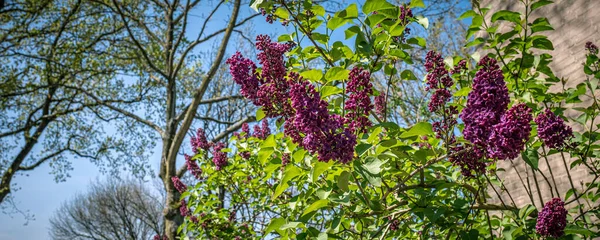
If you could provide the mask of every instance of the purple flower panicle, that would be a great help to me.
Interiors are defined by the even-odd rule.
[[[178,177],[174,176],[170,178],[171,179],[173,183],[175,188],[181,193],[185,192],[187,190],[187,186],[182,182],[181,181]]]
[[[270,129],[268,125],[268,121],[265,119],[263,119],[261,125],[258,125],[258,124],[254,126],[254,130],[253,137],[256,137],[263,140],[267,138],[270,134],[271,133]]]
[[[193,152],[197,154],[198,153],[198,149],[208,150],[210,147],[209,141],[208,143],[204,130],[202,128],[198,128],[196,134],[196,136],[192,136],[190,140],[190,143],[192,147]]]
[[[351,132],[367,133],[367,128],[371,126],[371,122],[368,118],[370,112],[373,108],[370,97],[373,91],[370,81],[370,74],[368,71],[358,67],[354,67],[349,74],[349,81],[347,87],[347,91],[349,96],[345,103],[345,109],[348,110],[345,117],[345,122],[349,125]]]
[[[449,160],[452,164],[461,168],[462,175],[466,177],[472,177],[474,176],[473,172],[478,173],[484,173],[487,165],[481,158],[485,155],[481,149],[471,148],[472,147],[457,146],[452,149],[453,154],[450,155]]]
[[[468,96],[467,104],[460,115],[464,123],[465,127],[463,131],[464,138],[479,147],[485,147],[492,132],[493,126],[499,122],[503,113],[505,112],[509,101],[508,90],[505,84],[503,75],[495,59],[486,56],[482,58],[478,64],[481,67],[474,78],[472,89]]]
[[[535,118],[535,122],[538,126],[538,136],[544,143],[547,147],[554,149],[562,149],[568,145],[568,141],[573,137],[572,127],[566,125],[563,119],[556,115],[547,108],[543,113],[540,114]]]
[[[594,55],[598,54],[598,47],[594,44],[592,42],[588,41],[587,43],[586,41],[585,48],[590,54]]]
[[[225,145],[223,142],[219,142],[214,145],[213,150],[213,158],[212,160],[215,165],[215,169],[218,171],[220,170],[227,165],[227,153],[221,151],[224,147],[225,149]]]
[[[181,200],[180,204],[180,208],[179,208],[181,216],[187,216],[191,215],[190,212],[189,208],[188,208],[185,200]]]
[[[196,179],[201,180],[202,178],[202,171],[198,165],[197,165],[196,161],[192,160],[192,157],[188,155],[184,155],[186,162],[187,168],[192,174]]]
[[[504,160],[516,158],[524,148],[525,144],[528,140],[531,131],[531,127],[530,123],[533,118],[531,114],[532,110],[524,104],[517,104],[508,110],[501,118],[500,122],[494,125],[492,132],[489,139],[489,143],[487,151],[489,158]]]
[[[375,107],[375,111],[378,116],[382,118],[386,116],[386,112],[387,108],[386,103],[386,95],[385,93],[381,93],[380,95],[375,97],[374,102]]]
[[[551,237],[558,238],[564,235],[564,228],[566,227],[566,223],[567,211],[564,207],[564,202],[559,198],[554,198],[545,204],[543,209],[538,215],[536,226],[536,232],[541,235],[545,237]]]

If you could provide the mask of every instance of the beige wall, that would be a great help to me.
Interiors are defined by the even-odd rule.
[[[567,79],[567,86],[572,87],[582,82],[586,78],[581,67],[585,59],[585,42],[591,41],[600,46],[600,15],[598,11],[600,7],[600,0],[556,0],[554,4],[548,5],[535,11],[531,17],[531,21],[538,17],[546,17],[555,30],[541,33],[548,36],[553,43],[555,50],[549,52],[555,57],[551,66],[557,77]],[[498,166],[507,171],[498,173],[518,206],[531,203],[529,196],[524,192],[524,188],[518,175],[519,173],[525,185],[531,186],[535,204],[538,209],[542,206],[539,200],[532,172],[521,159],[516,159],[511,162],[507,161],[498,162]],[[564,198],[566,191],[571,188],[564,165],[559,153],[548,159],[555,178],[560,195]],[[514,11],[522,11],[522,4],[516,0],[482,0],[482,6],[490,6],[493,11],[503,9]],[[583,167],[570,170],[575,186],[581,189],[581,182],[591,182],[592,176]],[[549,201],[551,197],[550,189],[547,183],[541,175],[537,173],[537,178],[544,202]],[[540,159],[539,166],[551,183],[553,183],[545,159]],[[488,191],[496,203],[498,201],[496,194],[492,190]],[[571,111],[565,114],[569,117],[576,117],[578,113]],[[511,202],[510,198],[504,193],[502,199],[507,203]],[[574,126],[575,131],[581,131],[583,126]],[[585,105],[591,102],[583,98]],[[569,156],[565,155],[570,165]]]

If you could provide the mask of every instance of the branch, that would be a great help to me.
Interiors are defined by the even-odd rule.
[[[167,166],[166,170],[167,174],[172,176],[176,174],[176,169],[174,169],[176,160],[177,152],[181,145],[185,137],[185,133],[188,131],[195,116],[198,107],[207,89],[210,82],[216,73],[224,57],[229,40],[233,31],[240,8],[241,0],[236,0],[232,12],[229,22],[216,56],[211,67],[207,73],[200,86],[194,94],[194,99],[187,110],[183,119],[183,122],[172,143],[169,147],[168,156],[165,160]]]
[[[256,118],[253,116],[248,116],[245,118],[240,120],[226,129],[226,130],[222,132],[216,136],[210,141],[214,143],[219,141],[227,136],[232,133],[238,130],[245,123],[255,121]],[[187,166],[184,164],[177,172],[177,176],[180,178],[184,175],[187,170]]]
[[[243,99],[243,96],[239,95],[235,95],[231,96],[228,96],[212,98],[213,99],[202,100],[199,104],[199,105],[216,103],[218,102],[231,100],[238,99]],[[181,121],[184,116],[185,116],[185,111],[186,113],[190,106],[191,105],[186,106],[182,112],[177,116],[175,121],[177,122]]]

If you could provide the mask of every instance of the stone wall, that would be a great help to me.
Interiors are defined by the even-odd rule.
[[[585,59],[585,52],[584,45],[588,40],[600,45],[600,14],[596,13],[600,6],[600,0],[556,0],[553,4],[545,6],[535,11],[530,19],[532,20],[539,17],[546,17],[555,30],[540,33],[548,36],[553,43],[555,50],[549,52],[555,57],[551,66],[557,77],[567,79],[566,85],[570,87],[575,86],[585,80],[582,65]],[[537,179],[537,185],[541,189],[542,201],[547,203],[551,198],[551,186],[556,182],[560,197],[564,199],[567,190],[571,188],[567,174],[570,173],[576,188],[583,189],[582,182],[589,182],[594,178],[588,173],[587,168],[576,168],[567,172],[560,154],[555,154],[548,158],[548,165],[544,158],[540,158],[539,166],[544,175],[538,173],[534,178],[531,168],[527,167],[522,159],[516,159],[512,161],[503,161],[498,163],[499,168],[504,168],[505,172],[498,172],[513,200],[520,206],[531,203],[531,199],[524,189],[523,185],[530,186],[535,205],[540,209],[543,204],[540,200],[536,188],[535,179]],[[492,9],[490,13],[503,9],[514,11],[523,11],[523,4],[516,0],[481,0],[481,6],[490,6]],[[502,193],[502,198],[505,203],[513,202],[506,193]],[[565,116],[573,118],[579,114],[574,111],[565,112]],[[500,202],[496,194],[490,190],[490,194],[494,200]],[[583,126],[573,125],[575,131],[583,130]],[[584,99],[583,105],[590,105],[589,99]],[[567,165],[572,161],[566,154]],[[550,169],[555,180],[551,178]],[[544,180],[544,176],[549,180]],[[558,195],[554,191],[554,196]]]

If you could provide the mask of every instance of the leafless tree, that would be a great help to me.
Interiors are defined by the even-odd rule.
[[[63,203],[50,220],[50,228],[49,233],[52,239],[79,240],[113,240],[117,239],[140,240],[149,240],[154,236],[163,234],[162,208],[163,200],[160,195],[148,188],[141,181],[129,180],[122,181],[112,178],[106,181],[92,183],[87,193],[80,194],[70,200]]]

